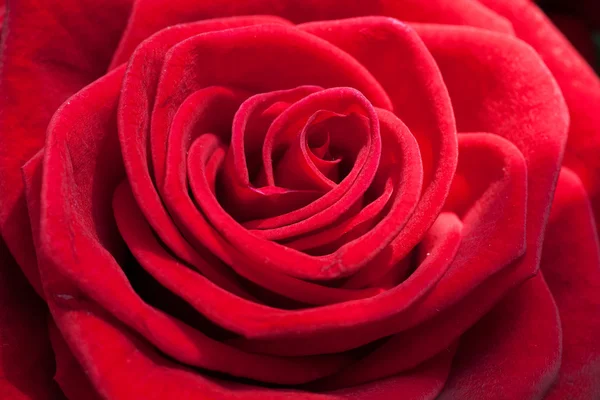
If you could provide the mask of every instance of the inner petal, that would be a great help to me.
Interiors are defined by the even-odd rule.
[[[256,219],[243,224],[248,228],[258,230],[254,233],[262,235],[268,230],[290,227],[296,235],[324,227],[340,217],[355,203],[360,201],[365,191],[371,183],[378,168],[381,150],[381,141],[377,116],[371,104],[356,89],[339,87],[325,90],[308,96],[292,105],[273,121],[266,135],[262,152],[265,178],[269,184],[279,188],[281,183],[276,181],[275,173],[283,156],[295,143],[304,142],[298,138],[298,134],[306,131],[305,127],[313,127],[312,121],[325,123],[330,126],[330,139],[342,156],[340,163],[343,179],[332,187],[325,187],[326,191],[320,190],[323,195],[306,206],[268,218]],[[327,181],[319,170],[305,157],[306,164],[312,166],[314,175],[321,178],[323,183],[332,185],[331,180]],[[293,174],[299,167],[295,164],[279,170],[287,170],[288,174]],[[348,131],[355,134],[353,140],[348,140]]]
[[[369,142],[368,138],[369,124],[366,118],[356,113],[345,115],[321,110],[313,114],[294,140],[287,149],[283,149],[283,155],[278,157],[275,150],[272,159],[281,159],[274,163],[274,179],[277,186],[299,189],[314,189],[328,191],[334,188],[349,172],[353,166],[358,154]]]
[[[297,121],[302,121],[302,126],[318,111],[323,109],[347,115],[358,112],[367,119],[369,127],[364,146],[358,146],[357,162],[342,183],[303,209],[306,214],[298,223],[291,227],[295,236],[327,226],[346,213],[351,206],[362,199],[376,175],[381,155],[381,140],[378,116],[370,102],[354,88],[340,87],[319,91],[309,95],[298,101],[277,117],[267,132],[262,153],[266,171],[273,171],[273,164],[268,165],[270,158],[263,157],[279,149],[288,147],[297,135],[297,130],[291,129]],[[188,170],[190,187],[198,205],[217,231],[230,243],[240,251],[248,262],[260,264],[265,269],[282,272],[300,279],[320,281],[334,279],[351,274],[367,262],[369,257],[362,257],[362,261],[346,263],[345,259],[351,252],[315,257],[290,248],[258,235],[239,224],[220,202],[210,181],[207,168],[210,154],[205,151],[212,151],[207,142],[197,141],[188,152]],[[233,184],[241,192],[272,190],[288,190],[274,185],[257,188],[251,186],[245,163],[239,153],[244,151],[244,127],[235,124],[241,120],[239,110],[234,120],[231,144],[228,148],[223,167],[217,169],[223,180]],[[274,175],[266,173],[270,181]],[[375,252],[381,250],[376,246]]]
[[[394,185],[392,179],[388,178],[384,184],[374,184],[373,192],[380,190],[382,193],[375,194],[376,198],[366,206],[360,203],[357,204],[360,208],[354,212],[348,212],[349,216],[333,226],[327,228],[314,233],[297,238],[285,243],[289,247],[304,251],[315,255],[332,253],[344,244],[359,237],[370,230],[378,222],[378,218],[382,212],[392,196],[394,191]]]
[[[339,164],[342,159],[336,154],[335,149],[330,149],[331,138],[329,132],[325,130],[313,129],[307,135],[307,141],[306,143],[308,156],[314,165],[318,168],[321,173],[329,179],[337,183],[341,180],[340,177]]]
[[[236,220],[241,221],[250,219],[263,218],[285,213],[308,204],[321,195],[321,191],[287,189],[268,184],[262,167],[261,156],[262,145],[267,131],[274,119],[296,101],[322,89],[314,86],[301,86],[294,89],[270,92],[253,96],[243,103],[236,113],[233,121],[230,145],[225,162],[224,169],[218,178],[217,195],[221,204]]]

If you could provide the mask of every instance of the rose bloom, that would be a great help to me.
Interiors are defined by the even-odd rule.
[[[530,0],[135,0],[8,0],[3,15],[0,84],[0,228],[2,235],[0,281],[0,399],[594,399],[600,396],[600,260],[597,231],[600,212],[600,82],[582,58]]]

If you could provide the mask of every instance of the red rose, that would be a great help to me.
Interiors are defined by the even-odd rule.
[[[594,213],[600,212],[600,83],[592,71],[534,5],[524,0],[351,0],[276,0],[172,1],[162,0],[60,1],[9,0],[3,26],[0,83],[0,228],[8,249],[2,248],[1,312],[2,398],[137,399],[373,399],[594,398],[600,394],[600,258]],[[21,276],[18,266],[37,293],[38,299]]]

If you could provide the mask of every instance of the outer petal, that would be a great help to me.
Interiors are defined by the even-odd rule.
[[[547,395],[547,399],[594,399],[600,396],[600,306],[600,251],[597,233],[590,204],[581,181],[573,172],[563,167],[560,177],[546,236],[542,261],[542,270],[557,305],[561,318],[563,334],[563,356],[558,378]]]
[[[168,398],[187,400],[207,399],[282,400],[342,400],[346,399],[359,400],[390,400],[398,398],[398,393],[406,394],[406,400],[420,400],[433,399],[438,394],[446,380],[453,351],[443,354],[404,374],[370,384],[353,387],[342,391],[323,394],[287,389],[273,389],[236,383],[205,376],[197,370],[190,370],[167,360],[113,319],[106,315],[93,304],[85,301],[79,303],[83,308],[54,308],[55,316],[60,323],[77,329],[69,329],[66,338],[69,343],[88,339],[81,332],[94,332],[96,339],[75,347],[75,354],[87,371],[90,379],[101,396],[113,400],[124,400],[137,399],[160,400]]]
[[[596,223],[600,223],[600,156],[600,112],[600,80],[593,70],[536,6],[529,1],[523,0],[478,0],[491,9],[510,20],[518,37],[531,44],[541,56],[559,84],[569,109],[571,121],[564,164],[579,175],[591,199],[596,217]]]
[[[99,2],[92,0],[8,0],[2,45],[0,80],[0,200],[0,230],[13,254],[29,280],[41,295],[41,290],[23,194],[20,167],[34,155],[43,145],[47,126],[53,113],[72,94],[103,74],[121,34],[128,16],[131,0],[114,0]]]
[[[127,59],[139,43],[154,33],[168,26],[185,22],[222,17],[242,15],[277,15],[297,23],[322,20],[329,20],[372,15],[388,16],[407,21],[470,25],[506,33],[512,33],[511,25],[503,18],[472,0],[380,0],[376,1],[350,0],[344,2],[342,6],[338,0],[250,0],[246,1],[232,0],[215,1],[211,0],[182,0],[175,2],[167,0],[137,0],[134,5],[127,29],[122,39],[111,65],[114,68]]]
[[[54,379],[67,398],[72,399],[84,398],[94,400],[96,396],[80,366],[74,358],[56,326],[50,313],[47,326],[53,353],[52,355],[55,360],[56,368]],[[34,243],[39,247],[39,194],[42,182],[42,164],[45,151],[41,150],[30,160],[23,167],[23,179],[25,186],[28,210],[32,223],[32,228]]]
[[[540,273],[516,289],[462,337],[449,380],[439,400],[462,399],[536,399],[541,397],[551,385],[558,371],[561,359],[561,330],[559,316],[551,295]]]
[[[61,388],[67,397],[72,400],[84,399],[87,400],[99,400],[100,398],[98,393],[91,384],[89,379],[72,353],[53,320],[49,325],[50,337],[56,360],[56,367],[57,371],[54,379],[58,382]]]
[[[506,138],[517,146],[526,160],[528,175],[527,225],[527,251],[524,257],[481,286],[477,295],[484,303],[493,304],[495,296],[517,284],[538,270],[544,230],[564,149],[568,124],[568,113],[559,89],[551,74],[533,50],[522,42],[507,36],[464,27],[423,26],[416,28],[438,62],[451,96],[459,131],[487,130]],[[473,303],[474,299],[463,299],[464,304]]]
[[[1,12],[3,29],[0,80],[0,202],[0,231],[25,274],[39,294],[43,296],[24,198],[20,167],[43,146],[47,124],[52,114],[67,97],[103,73],[127,19],[130,0],[116,0],[100,3],[93,1],[72,1],[8,0],[6,16],[3,0]],[[6,376],[6,383],[20,388],[20,394],[14,391],[0,393],[1,398],[16,398],[21,395],[33,398],[54,398],[61,395],[52,379],[53,368],[52,355],[43,321],[45,307],[37,303],[35,296],[21,279],[10,256],[3,249],[1,273],[9,283],[2,296],[13,297],[11,302],[23,298],[12,306],[25,307],[16,315],[12,314],[13,307],[3,306],[2,310],[9,313],[2,321],[2,330],[7,336],[2,340],[3,360],[14,359]],[[19,315],[18,328],[12,325],[12,320]]]
[[[377,380],[368,384],[356,385],[350,384],[349,388],[331,392],[337,399],[374,400],[389,400],[401,398],[408,400],[427,400],[436,398],[443,388],[451,368],[451,362],[456,350],[456,345],[423,363],[416,368],[406,373],[388,378]]]

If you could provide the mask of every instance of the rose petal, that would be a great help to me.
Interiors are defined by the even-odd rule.
[[[373,2],[360,0],[347,0],[342,8],[337,0],[256,0],[252,1],[224,0],[216,2],[211,0],[182,0],[175,3],[167,0],[137,0],[134,5],[127,29],[111,64],[113,68],[128,59],[138,44],[151,35],[166,27],[185,22],[239,15],[277,15],[297,23],[319,20],[331,20],[370,15],[388,16],[407,21],[470,25],[505,33],[512,33],[512,28],[509,22],[480,4],[471,0],[430,0],[425,2],[421,0],[386,0]]]
[[[72,344],[74,354],[88,374],[90,380],[102,398],[125,400],[137,398],[154,399],[176,398],[186,400],[208,397],[215,399],[230,399],[239,398],[261,400],[266,398],[286,400],[295,397],[312,400],[330,400],[326,397],[290,390],[275,390],[240,384],[205,376],[200,371],[187,368],[169,360],[101,310],[95,304],[82,300],[77,300],[78,305],[72,304],[68,307],[55,307],[53,313],[56,321],[68,343]]]
[[[353,113],[346,116],[322,111],[318,111],[310,118],[277,164],[273,181],[286,187],[315,187],[325,191],[333,189],[341,181],[340,170],[343,161],[347,163],[354,161],[355,154],[350,150],[354,147],[359,130],[364,131],[361,126],[365,123],[365,118]],[[330,154],[331,147],[337,152],[336,157]],[[320,157],[316,155],[314,149],[319,153]]]
[[[560,314],[560,320],[562,327],[562,359],[558,376],[551,389],[546,395],[546,399],[587,398],[597,398],[600,392],[600,344],[597,339],[600,326],[598,315],[600,308],[600,254],[597,230],[587,194],[580,179],[570,170],[563,168],[560,175],[544,244],[541,267]]]
[[[453,354],[452,345],[445,349],[430,345],[431,335],[437,335],[432,332],[409,342],[410,347],[405,346],[403,340],[394,340],[393,336],[387,339],[371,352],[362,358],[351,364],[335,375],[323,379],[314,385],[320,389],[329,388],[344,387],[366,382],[373,381],[400,373],[416,366],[435,356],[437,352]],[[426,256],[424,262],[428,262],[437,257],[449,257],[448,249],[438,245],[446,238],[458,233],[457,228],[461,227],[461,223],[455,215],[450,213],[442,213],[431,228],[421,246]],[[426,264],[418,267],[418,269],[423,268]],[[404,344],[398,346],[400,342]]]
[[[340,51],[331,52],[332,47],[309,35],[289,29],[283,29],[273,25],[257,28],[231,30],[226,34],[204,34],[183,42],[170,52],[168,66],[162,74],[158,98],[169,98],[170,102],[158,101],[163,113],[177,105],[192,91],[208,85],[218,84],[235,85],[239,82],[246,86],[267,85],[264,89],[276,89],[277,85],[296,85],[304,79],[317,80],[311,83],[341,84],[345,81],[360,87],[381,103],[386,104],[387,99],[365,70]],[[131,67],[125,79],[121,105],[120,131],[125,162],[133,189],[148,219],[164,241],[181,256],[190,252],[159,202],[149,177],[144,152],[145,140],[137,136],[136,132],[146,136],[146,130],[138,128],[145,125],[143,116],[148,112],[145,105],[139,101],[148,86],[140,82],[134,68]],[[291,57],[278,57],[277,52],[286,49],[286,41],[293,41],[297,51],[292,53],[307,63],[310,56],[317,63],[325,62],[330,67],[322,69],[322,76],[303,75],[291,72],[299,65]],[[207,63],[196,79],[190,76],[186,87],[178,87],[179,77],[190,73],[182,71],[201,60],[212,60],[215,69],[211,71]],[[218,65],[246,65],[246,70],[224,70]],[[267,79],[267,66],[277,69],[278,80]],[[139,58],[134,57],[131,66],[145,60],[142,50],[138,49]],[[239,45],[234,52],[223,51],[226,43]],[[272,59],[257,57],[254,50],[263,52]],[[293,65],[278,65],[284,61]],[[261,60],[260,64],[255,63],[256,58]],[[160,111],[155,108],[154,117]],[[191,262],[189,254],[185,261]],[[199,73],[194,68],[191,73]],[[202,265],[205,272],[208,266]],[[191,264],[199,264],[197,260]]]
[[[470,28],[432,26],[417,29],[438,61],[451,95],[456,113],[459,129],[476,129],[484,126],[494,132],[506,137],[518,146],[526,159],[528,176],[527,223],[527,253],[517,264],[503,270],[460,301],[453,311],[457,316],[473,323],[479,318],[510,289],[535,272],[538,268],[542,234],[549,208],[540,206],[550,202],[566,136],[568,118],[562,97],[551,75],[535,53],[523,43],[507,37]],[[463,291],[455,287],[457,295]],[[473,304],[480,305],[476,310]],[[481,46],[481,51],[475,51]]]
[[[385,400],[397,399],[400,393],[404,399],[418,399],[422,400],[431,399],[436,399],[439,394],[443,389],[444,385],[452,366],[452,359],[455,353],[456,345],[427,361],[416,368],[406,373],[364,384],[338,390],[330,393],[340,395],[344,398],[366,400]]]
[[[600,115],[597,111],[600,107],[600,80],[593,70],[536,6],[529,1],[519,0],[504,1],[492,0],[479,0],[485,5],[511,21],[518,37],[530,44],[540,55],[557,81],[568,106],[570,115],[570,124],[564,164],[579,175],[592,201],[596,217],[596,224],[600,224],[600,159],[598,155],[600,148]]]
[[[525,223],[525,208],[527,191],[525,162],[522,155],[514,145],[498,136],[490,134],[461,134],[459,138],[461,156],[457,172],[466,182],[473,181],[475,186],[486,188],[479,197],[470,198],[471,204],[463,218],[464,228],[457,256],[447,248],[443,254],[449,256],[443,262],[450,263],[448,271],[426,296],[407,308],[389,314],[381,303],[368,309],[370,317],[368,321],[356,320],[357,311],[345,316],[346,324],[337,327],[326,325],[311,333],[296,337],[248,340],[240,339],[235,342],[245,348],[267,353],[292,355],[305,354],[317,354],[347,350],[396,333],[394,341],[409,347],[416,337],[427,336],[426,332],[434,333],[424,350],[429,351],[436,347],[439,351],[448,345],[479,318],[477,313],[482,312],[477,303],[469,302],[469,293],[475,292],[479,296],[480,287],[486,287],[487,292],[494,294],[487,286],[505,271],[512,272],[511,263],[524,253]],[[422,264],[410,278],[397,288],[401,288],[420,272]],[[449,307],[457,302],[465,310]],[[506,291],[504,286],[495,286],[493,290]],[[377,297],[386,297],[392,290]],[[434,334],[443,331],[444,335]],[[404,303],[397,300],[396,305]]]
[[[76,345],[76,355],[86,368],[92,381],[101,395],[117,399],[125,399],[141,395],[149,399],[175,395],[183,399],[193,396],[210,394],[212,398],[229,398],[233,392],[246,398],[278,398],[327,399],[364,398],[371,393],[381,399],[394,398],[399,390],[420,398],[434,398],[441,389],[448,373],[451,357],[446,356],[438,357],[411,372],[375,383],[349,389],[327,396],[294,391],[263,389],[204,378],[195,371],[191,372],[160,358],[147,345],[130,335],[127,330],[100,311],[97,307],[82,299],[73,298],[56,306],[54,301],[57,297],[51,297],[50,303],[53,307],[56,320],[63,326],[69,340],[78,344],[85,342],[85,351]],[[143,381],[137,381],[143,375]],[[154,376],[148,381],[148,376]]]
[[[68,346],[54,322],[49,323],[50,338],[54,352],[56,361],[56,374],[54,378],[69,399],[79,399],[100,400],[99,394],[94,389],[89,379],[71,352]]]
[[[541,240],[547,215],[550,202],[566,136],[568,118],[562,97],[551,75],[536,54],[527,46],[511,38],[470,28],[434,26],[416,28],[437,60],[450,92],[459,128],[464,130],[486,128],[509,139],[518,146],[526,160],[528,176],[527,189],[527,253],[513,265],[508,265],[476,288],[464,286],[458,281],[447,289],[459,302],[448,311],[453,316],[452,321],[441,316],[422,327],[433,330],[456,329],[458,335],[479,319],[510,289],[537,271],[541,246]],[[507,231],[494,237],[515,239],[513,235]],[[432,313],[445,303],[425,307]],[[481,244],[488,242],[479,240],[474,247],[481,249]],[[481,217],[485,222],[489,217]]]
[[[316,279],[341,276],[351,273],[371,259],[387,245],[403,227],[415,206],[421,191],[422,171],[420,167],[420,157],[416,143],[406,128],[390,113],[380,112],[379,118],[389,140],[388,145],[395,148],[394,161],[395,166],[389,169],[397,174],[398,185],[397,192],[402,195],[395,196],[389,212],[375,228],[363,236],[346,244],[334,253],[318,257],[314,257],[268,240],[260,239],[234,221],[218,204],[209,184],[206,165],[218,145],[208,135],[202,136],[192,145],[188,157],[188,165],[191,189],[199,205],[212,223],[250,262],[301,278]],[[314,96],[323,95],[341,96],[339,88],[316,93]],[[329,218],[328,214],[320,213],[298,224],[311,223],[318,218]],[[357,182],[358,190],[366,190]],[[334,205],[345,204],[343,199]],[[296,225],[289,225],[290,230]],[[270,255],[265,260],[264,254]],[[364,178],[359,175],[357,179]]]
[[[28,220],[20,169],[43,146],[47,126],[53,113],[68,97],[87,84],[103,74],[116,47],[127,20],[131,4],[131,0],[109,0],[101,4],[94,0],[51,0],[41,2],[37,0],[9,0],[3,26],[0,79],[0,132],[0,214],[0,230],[12,254],[39,295],[43,296]]]
[[[245,221],[275,215],[279,215],[309,204],[321,195],[320,191],[312,190],[289,190],[269,185],[264,181],[262,186],[253,180],[269,180],[263,168],[261,159],[263,143],[269,127],[281,112],[285,112],[292,104],[306,96],[322,89],[316,86],[300,86],[292,89],[274,91],[258,94],[248,98],[235,113],[230,126],[231,135],[226,163],[219,182],[222,186],[219,201],[237,221]],[[251,173],[254,177],[252,182],[250,178]]]
[[[157,182],[162,183],[162,172],[166,147],[166,138],[172,117],[183,100],[194,91],[207,86],[217,85],[237,87],[260,92],[284,89],[308,84],[325,87],[348,86],[357,88],[376,106],[389,108],[389,99],[376,80],[357,62],[342,51],[315,37],[279,23],[238,29],[226,32],[197,36],[174,46],[165,57],[156,93],[156,100],[151,117],[151,140],[152,156]],[[229,46],[234,46],[235,51],[225,51]],[[195,68],[201,63],[202,69]]]
[[[203,276],[195,272],[173,258],[158,242],[125,184],[119,188],[115,195],[120,198],[117,200],[127,212],[119,212],[119,228],[130,249],[145,269],[160,283],[184,299],[199,311],[227,329],[250,336],[272,331],[285,330],[296,331],[302,327],[310,329],[310,321],[315,319],[301,311],[288,311],[267,306],[237,297],[217,286]],[[293,282],[288,286],[287,281],[283,281],[282,286],[289,290],[305,291],[317,298],[328,296],[333,297],[339,289],[310,285],[301,281]],[[269,275],[270,280],[277,282],[280,277],[273,278]],[[305,313],[310,314],[315,312],[308,308]],[[326,318],[326,312],[320,313]],[[377,294],[372,291],[371,296]]]
[[[310,94],[293,104],[279,115],[273,122],[266,133],[262,149],[262,157],[268,186],[275,186],[272,161],[272,155],[276,148],[289,146],[289,143],[302,127],[297,127],[298,122],[303,123],[320,111],[329,112],[348,117],[352,112],[361,118],[356,129],[356,138],[352,141],[357,148],[352,150],[356,157],[353,167],[342,182],[306,206],[273,217],[245,222],[244,226],[252,229],[252,233],[258,236],[273,239],[289,236],[316,229],[328,224],[339,217],[348,207],[360,198],[373,179],[380,161],[381,145],[379,122],[374,108],[361,93],[351,88],[339,88],[325,90]],[[234,121],[232,144],[225,170],[229,177],[247,178],[229,168],[231,156],[235,157],[237,144],[235,140],[243,122],[237,117]]]
[[[211,31],[215,29],[224,29],[272,21],[272,18],[262,17],[241,17],[182,25],[165,30],[151,37],[138,48],[130,61],[128,70],[124,78],[120,103],[119,130],[121,141],[121,149],[130,182],[146,216],[160,237],[176,255],[206,274],[214,281],[231,291],[246,297],[251,297],[227,268],[220,268],[205,260],[183,237],[164,208],[152,181],[146,155],[149,130],[149,114],[153,107],[156,88],[162,70],[161,66],[167,53],[171,47],[183,40],[199,33]],[[156,165],[155,171],[165,167]]]
[[[391,244],[385,259],[379,258],[351,278],[344,287],[364,287],[386,274],[415,246],[438,215],[448,193],[457,162],[457,143],[453,112],[445,85],[433,58],[421,40],[412,28],[393,19],[380,17],[365,17],[345,20],[308,23],[299,27],[327,40],[350,54],[365,66],[382,85],[390,97],[396,114],[409,128],[419,143],[424,169],[424,187],[420,203],[406,226]]]
[[[388,203],[394,193],[394,181],[390,176],[384,184],[383,190],[377,196],[374,200],[367,204],[361,209],[357,207],[359,211],[353,212],[348,212],[349,217],[337,222],[331,227],[285,242],[285,246],[313,254],[315,250],[324,251],[324,247],[328,249],[324,254],[333,252],[343,245],[369,232],[383,217],[384,208]],[[363,206],[362,202],[357,206]],[[400,195],[396,192],[396,196]]]
[[[555,304],[542,276],[538,274],[511,293],[469,331],[462,336],[448,381],[440,398],[444,400],[468,398],[487,399],[497,399],[499,394],[511,399],[526,399],[541,398],[553,382],[561,363],[561,333],[560,320]]]
[[[240,101],[236,93],[222,88],[212,87],[196,92],[187,99],[175,118],[170,136],[167,171],[164,186],[161,193],[169,211],[188,239],[202,248],[206,248],[215,255],[208,259],[218,263],[214,256],[218,256],[223,262],[235,267],[237,272],[248,279],[270,290],[282,295],[307,304],[325,304],[371,296],[379,292],[375,289],[353,290],[330,288],[299,280],[275,272],[265,273],[260,264],[254,265],[240,255],[239,251],[221,237],[207,221],[205,217],[197,208],[190,197],[187,182],[187,168],[181,166],[186,164],[185,157],[192,139],[203,133],[207,127],[202,125],[209,123],[212,117],[217,114],[224,118],[225,108],[230,110]],[[306,92],[306,89],[277,92],[271,92],[275,98]],[[212,255],[205,253],[204,258]],[[221,268],[229,268],[225,264]],[[138,227],[139,223],[132,225]]]
[[[152,348],[127,331],[114,320],[104,314],[91,303],[83,303],[81,310],[62,311],[55,313],[58,320],[70,329],[67,341],[81,339],[80,332],[93,332],[95,336],[86,342],[85,352],[78,349],[75,354],[89,374],[90,379],[102,397],[123,400],[140,397],[151,400],[158,400],[171,397],[184,400],[192,400],[201,397],[208,397],[212,399],[232,399],[241,398],[253,400],[271,399],[276,400],[324,400],[367,399],[371,398],[385,400],[397,398],[398,392],[410,394],[419,399],[433,399],[440,392],[447,377],[453,353],[446,353],[405,374],[370,384],[362,385],[329,394],[320,394],[303,391],[283,389],[273,389],[236,383],[205,376],[197,371],[188,369],[165,359]]]

